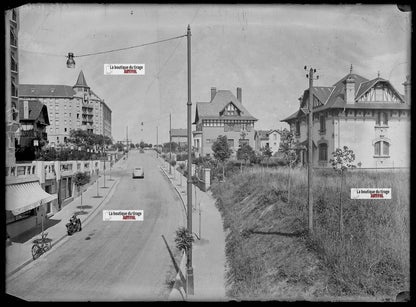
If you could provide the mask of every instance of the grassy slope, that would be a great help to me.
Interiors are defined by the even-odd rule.
[[[382,200],[374,201],[351,201],[347,192],[343,195],[344,219],[344,238],[341,242],[338,232],[338,202],[339,198],[337,176],[316,175],[316,184],[314,188],[315,208],[315,237],[307,236],[306,175],[300,172],[293,173],[290,205],[288,201],[287,182],[288,175],[278,171],[264,173],[257,171],[234,176],[223,183],[213,185],[212,190],[224,220],[224,226],[228,231],[226,246],[226,252],[228,264],[227,276],[229,283],[227,293],[230,297],[238,299],[302,299],[311,300],[328,297],[379,295],[380,296],[391,296],[408,287],[409,258],[408,195],[408,179],[404,176],[389,176],[378,174],[374,176],[355,175],[347,178],[345,191],[349,191],[352,181],[355,187],[390,187],[394,190],[399,186],[402,194],[394,193],[391,201]]]

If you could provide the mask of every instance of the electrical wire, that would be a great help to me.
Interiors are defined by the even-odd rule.
[[[181,38],[187,36],[186,34],[184,35],[178,36],[166,39],[148,43],[138,45],[127,47],[121,48],[105,51],[92,53],[80,55],[74,55],[74,57],[84,57],[94,55],[96,55],[108,53],[125,50],[136,48],[137,48],[150,45],[164,42],[172,40]]]

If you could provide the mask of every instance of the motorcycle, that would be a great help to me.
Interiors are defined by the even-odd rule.
[[[73,215],[70,220],[69,223],[66,224],[67,230],[68,235],[71,235],[77,231],[81,231],[82,229],[81,224],[81,220],[75,215]]]

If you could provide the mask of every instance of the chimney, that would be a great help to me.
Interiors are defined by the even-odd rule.
[[[23,111],[24,119],[28,119],[29,117],[29,109],[28,102],[26,99],[23,103]]]
[[[411,102],[411,84],[410,77],[408,74],[406,77],[406,81],[402,84],[404,85],[405,100],[410,106]]]
[[[239,87],[237,87],[237,98],[240,102],[241,104],[242,102],[242,89]]]
[[[211,87],[211,102],[213,100],[216,94],[216,88],[215,87]]]
[[[346,80],[345,99],[346,103],[349,104],[354,104],[355,100],[355,80],[349,76]]]

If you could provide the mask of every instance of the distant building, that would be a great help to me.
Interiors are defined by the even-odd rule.
[[[208,102],[196,102],[195,123],[196,129],[193,133],[193,144],[196,149],[198,154],[204,156],[209,156],[213,154],[211,147],[218,137],[218,136],[223,135],[227,136],[229,145],[235,155],[240,145],[247,142],[254,149],[254,124],[257,120],[248,111],[242,104],[242,89],[237,87],[237,97],[232,94],[230,90],[216,90],[216,88],[211,88],[211,100]]]
[[[186,147],[188,143],[187,133],[187,129],[171,129],[171,138],[172,142],[176,143],[180,146],[178,147]]]
[[[280,134],[278,130],[256,130],[254,135],[255,143],[255,150],[259,152],[265,147],[268,145],[273,155],[274,154],[279,151],[280,141]]]
[[[336,149],[346,146],[354,151],[356,157],[354,162],[364,168],[410,167],[410,81],[408,77],[404,84],[405,96],[399,93],[388,80],[379,77],[369,80],[357,74],[352,74],[352,67],[350,73],[337,82],[333,86],[313,87],[313,127],[312,131],[313,149],[313,166],[330,167],[329,160]],[[296,139],[299,143],[302,163],[307,162],[307,109],[310,89],[306,89],[300,100],[299,110],[282,121],[288,123],[292,132],[296,133]]]
[[[5,134],[6,140],[5,144],[6,164],[7,167],[14,165],[16,161],[15,158],[15,147],[16,139],[15,134],[19,127],[18,100],[19,92],[18,45],[19,19],[19,12],[17,8],[5,11],[5,90]]]
[[[255,145],[254,149],[259,152],[263,148],[267,146],[270,146],[269,141],[268,130],[255,130],[254,137],[255,141]]]
[[[65,144],[69,137],[71,129],[83,129],[94,133],[111,137],[111,110],[100,97],[93,92],[87,84],[83,73],[81,70],[74,86],[60,85],[52,85],[20,84],[20,98],[27,100],[38,100],[47,106],[50,123],[48,130],[48,140],[51,145]]]

